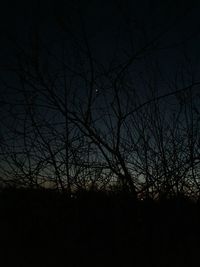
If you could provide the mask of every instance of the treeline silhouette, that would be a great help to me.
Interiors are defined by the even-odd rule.
[[[200,204],[182,196],[170,199],[154,200],[150,199],[144,200],[137,200],[130,194],[124,194],[123,192],[85,191],[76,192],[71,196],[47,189],[38,190],[9,188],[2,190],[0,194],[1,254],[2,266],[96,266],[195,266],[198,261],[200,249],[199,235],[200,213]]]
[[[170,19],[165,25],[157,25],[147,38],[146,33],[150,31],[148,18],[143,26],[138,28],[137,18],[132,25],[133,14],[137,15],[137,3],[134,9],[130,1],[112,4],[121,14],[121,10],[126,10],[127,14],[122,20],[124,24],[114,18],[111,11],[109,18],[113,19],[113,30],[103,38],[95,28],[97,21],[88,21],[89,6],[91,7],[91,14],[99,16],[97,9],[89,5],[77,4],[80,9],[76,9],[68,0],[69,22],[64,15],[55,16],[53,25],[56,41],[54,45],[47,41],[42,31],[37,26],[30,30],[30,42],[18,42],[14,38],[10,40],[14,53],[13,64],[2,67],[2,73],[0,99],[0,184],[34,188],[47,187],[70,192],[79,189],[97,188],[105,190],[113,186],[122,187],[124,192],[131,192],[137,198],[162,198],[170,198],[184,194],[193,198],[199,198],[200,194],[200,104],[199,92],[200,80],[193,65],[193,54],[189,55],[182,46],[176,45],[173,60],[169,62],[171,50],[159,49],[166,46],[165,38],[169,39],[172,46],[176,43],[173,39],[176,26],[181,26],[186,14],[191,12],[191,3],[179,9],[174,1],[169,10],[164,3],[158,5],[164,13],[168,10]],[[149,6],[148,14],[154,17],[154,10]],[[101,19],[102,33],[107,31],[107,25],[102,25]],[[105,58],[100,55],[106,55],[107,51],[111,52]],[[177,12],[169,12],[172,8]],[[194,34],[193,42],[197,41]],[[91,37],[93,30],[95,38]],[[110,51],[110,47],[116,48]]]
[[[103,21],[98,8],[92,7],[92,1],[82,5],[80,1],[65,1],[67,13],[56,14],[49,29],[41,28],[37,24],[28,31],[28,42],[9,37],[8,43],[14,49],[10,54],[13,59],[11,63],[1,67],[0,90],[0,182],[2,188],[0,194],[1,258],[2,266],[28,267],[49,266],[149,266],[196,266],[200,249],[200,214],[200,96],[199,91],[200,81],[195,51],[188,52],[184,44],[187,40],[185,26],[188,21],[189,34],[196,50],[198,39],[190,30],[199,28],[195,18],[191,22],[185,14],[192,16],[193,3],[181,6],[175,2],[151,5],[146,9],[147,19],[138,8],[131,5],[132,1],[114,1],[108,9],[111,28]],[[184,35],[179,44],[175,38],[178,27]],[[156,18],[159,9],[158,21],[150,23],[151,18]],[[113,17],[112,6],[117,12]],[[159,23],[162,17],[164,23]]]

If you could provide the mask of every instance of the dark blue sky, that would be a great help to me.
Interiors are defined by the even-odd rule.
[[[32,1],[5,2],[0,4],[0,30],[1,34],[0,53],[0,100],[11,102],[7,105],[0,105],[0,114],[1,132],[4,126],[11,127],[11,142],[20,146],[23,141],[23,134],[14,136],[17,129],[32,128],[34,123],[27,118],[28,111],[31,119],[33,109],[38,125],[35,130],[40,129],[45,139],[56,130],[63,133],[63,124],[68,120],[65,111],[70,111],[73,115],[71,120],[75,125],[78,119],[82,119],[79,126],[86,121],[86,126],[89,121],[93,119],[93,125],[103,139],[107,140],[109,145],[115,142],[115,133],[121,119],[119,115],[120,110],[118,101],[121,105],[123,114],[131,114],[132,109],[136,108],[150,98],[172,92],[174,90],[185,87],[192,83],[192,79],[199,80],[200,19],[199,18],[200,4],[190,1],[186,3],[180,0],[162,1],[145,0],[137,1],[126,0],[78,1]],[[171,104],[166,104],[169,98],[162,98],[161,111],[167,112],[165,106],[178,102],[175,95]],[[148,107],[139,113],[138,120],[148,116]],[[39,137],[39,153],[43,153],[40,143],[44,144]],[[55,97],[59,102],[60,107],[56,107]],[[168,113],[167,119],[176,108]],[[124,130],[122,134],[127,135],[128,131]],[[23,100],[22,106],[16,105]],[[97,87],[99,94],[95,94]],[[30,134],[30,141],[34,140]],[[16,136],[20,139],[17,143]],[[38,151],[34,155],[38,157]],[[61,113],[60,106],[63,108]],[[65,85],[65,76],[67,81]]]
[[[148,51],[142,55],[133,67],[130,64],[131,71],[141,73],[144,77],[147,68],[148,70],[146,76],[150,75],[151,70],[158,68],[164,76],[169,77],[173,76],[181,64],[187,64],[186,57],[190,60],[195,75],[198,75],[199,66],[200,24],[199,13],[200,9],[200,5],[194,1],[149,1],[145,0],[139,1],[116,1],[112,0],[108,1],[32,1],[20,1],[16,2],[11,0],[1,3],[0,14],[0,29],[1,33],[0,56],[0,69],[16,66],[16,55],[20,54],[20,47],[29,53],[33,47],[35,32],[39,33],[39,37],[43,42],[40,54],[40,59],[46,56],[46,48],[50,49],[56,55],[60,56],[61,50],[61,42],[65,42],[67,52],[72,59],[74,56],[72,47],[74,44],[74,40],[78,42],[81,48],[85,49],[83,27],[87,35],[93,56],[108,69],[111,64],[113,68],[119,64],[125,64],[133,54],[142,48],[147,43],[155,39]],[[2,72],[3,76],[14,81],[8,73]],[[51,58],[51,62],[45,63],[56,67],[55,61]],[[66,33],[66,29],[70,31]]]
[[[58,20],[63,20],[71,26],[75,35],[81,35],[81,24],[78,12],[82,14],[86,29],[93,39],[97,38],[93,45],[98,49],[100,54],[107,50],[105,46],[111,44],[115,35],[119,34],[120,41],[125,45],[125,40],[127,32],[134,29],[137,37],[141,28],[145,30],[146,38],[151,39],[159,32],[168,28],[168,33],[162,37],[163,46],[169,45],[186,39],[198,33],[200,24],[199,17],[200,4],[190,1],[149,1],[145,0],[139,1],[85,1],[56,1],[52,0],[48,1],[10,1],[1,2],[0,15],[0,30],[16,39],[21,43],[30,39],[32,30],[36,27],[40,30],[42,35],[52,40],[58,38],[56,34],[59,30]],[[4,44],[1,42],[2,49]]]

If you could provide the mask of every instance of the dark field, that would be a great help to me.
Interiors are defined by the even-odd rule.
[[[200,205],[182,198],[162,201],[137,201],[128,196],[120,194],[91,193],[82,193],[71,199],[57,193],[48,191],[16,190],[3,190],[0,196],[1,222],[1,266],[11,266],[16,267],[21,266],[57,266],[136,266],[198,266],[200,261]]]

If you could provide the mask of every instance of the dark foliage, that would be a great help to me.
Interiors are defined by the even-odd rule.
[[[200,250],[200,238],[199,228],[200,218],[199,214],[200,208],[199,204],[180,197],[172,200],[152,201],[137,201],[128,196],[113,193],[95,192],[80,192],[70,198],[65,195],[48,190],[24,190],[7,189],[2,191],[0,195],[1,223],[1,255],[2,266],[43,266],[142,266],[195,266]]]

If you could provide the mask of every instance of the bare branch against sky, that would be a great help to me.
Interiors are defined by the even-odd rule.
[[[1,138],[0,147],[0,176],[3,184],[13,184],[17,186],[44,187],[52,187],[64,192],[85,188],[109,189],[115,185],[126,192],[130,192],[136,197],[159,197],[163,195],[172,196],[180,193],[196,196],[200,194],[199,167],[200,160],[199,101],[199,54],[200,34],[199,5],[191,1],[187,5],[181,1],[146,1],[50,1],[21,1],[11,7],[9,1],[2,4],[0,29],[2,38],[0,56],[0,109]]]

